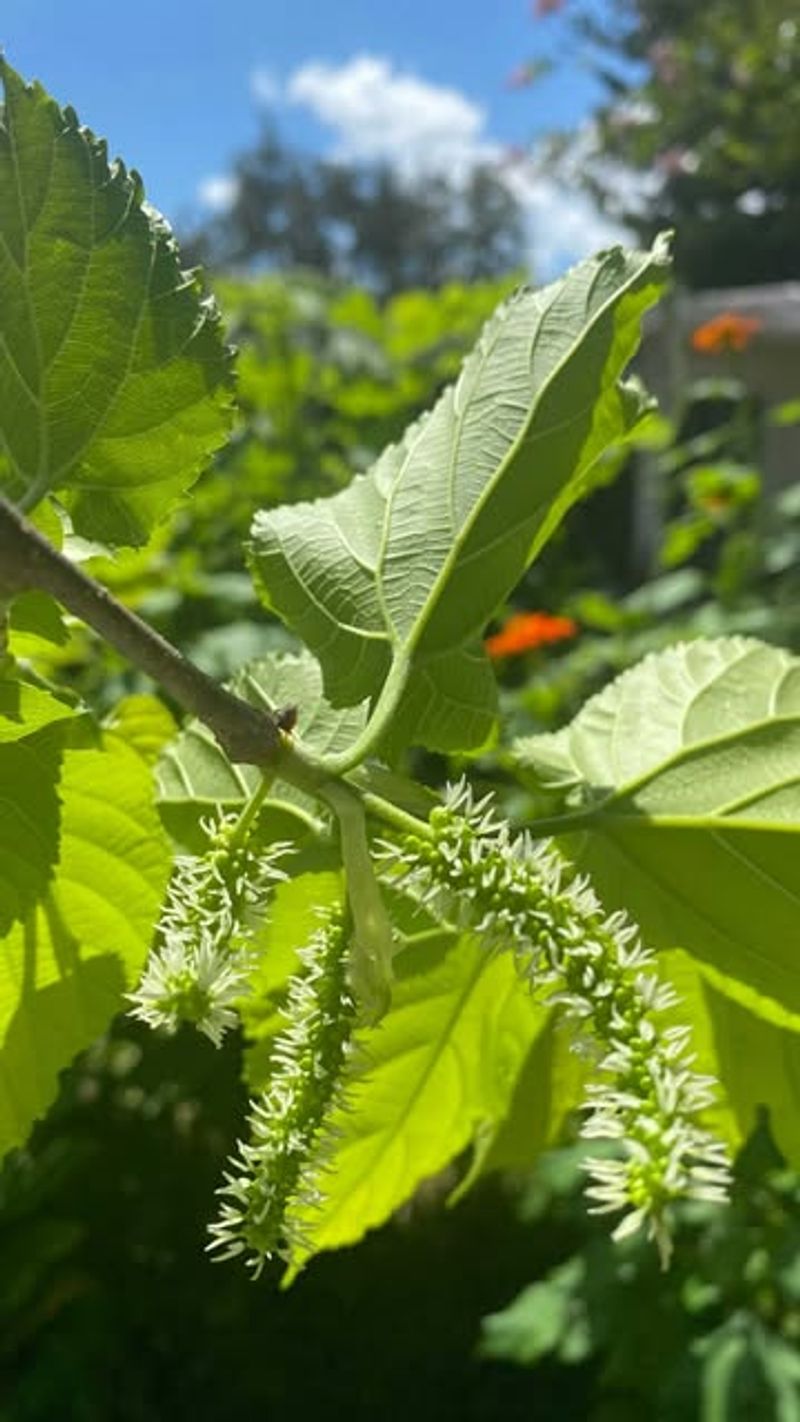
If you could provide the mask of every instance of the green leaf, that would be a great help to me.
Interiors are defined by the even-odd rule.
[[[313,1244],[311,1253],[352,1243],[385,1220],[409,1198],[420,1182],[441,1170],[479,1133],[505,1114],[520,1069],[542,1017],[520,984],[510,955],[492,956],[475,939],[439,933],[404,950],[395,960],[397,975],[391,1008],[377,1029],[363,1036],[363,1052],[356,1055],[356,1075],[346,1094],[347,1108],[334,1114],[335,1149],[324,1184],[325,1198],[320,1208],[309,1212],[306,1222]],[[292,1263],[299,1268],[307,1256],[300,1255]]]
[[[754,1014],[717,989],[704,978],[689,955],[678,949],[660,956],[660,969],[679,995],[681,1003],[673,1010],[674,1022],[691,1026],[693,1051],[697,1054],[696,1070],[713,1077],[723,1085],[711,1123],[735,1153],[745,1144],[761,1118],[761,1108],[768,1109],[770,1133],[782,1155],[796,1167],[800,1165],[800,1035]]]
[[[626,907],[655,946],[687,948],[710,981],[751,1010],[793,1030],[800,1030],[800,881],[798,871],[800,816],[800,658],[750,639],[734,638],[688,643],[648,657],[588,702],[564,731],[517,742],[514,759],[522,773],[571,793],[573,809],[547,822],[581,870],[589,873],[608,908]]]
[[[9,624],[12,635],[24,635],[57,646],[64,646],[70,637],[60,607],[49,595],[37,590],[30,590],[17,595],[11,603]]]
[[[769,423],[782,427],[800,423],[800,399],[794,399],[772,407],[768,412],[767,416]]]
[[[270,1074],[270,1055],[274,1038],[287,1024],[281,1013],[289,978],[301,968],[297,950],[304,947],[319,928],[321,910],[341,903],[343,889],[341,873],[304,873],[278,885],[269,913],[258,933],[253,946],[260,959],[251,981],[251,991],[238,1005],[248,1044],[245,1074],[251,1086],[258,1089],[266,1085]]]
[[[144,694],[136,694],[124,698],[116,704],[107,722],[109,728],[134,749],[150,764],[156,764],[164,748],[173,740],[176,730],[176,724],[169,710],[157,697]]]
[[[114,1014],[124,1006],[124,993],[135,983],[146,956],[172,861],[154,806],[151,773],[143,759],[116,737],[109,734],[102,749],[65,750],[59,788],[62,806],[57,863],[36,904],[0,944],[0,1152],[24,1141],[33,1121],[44,1112],[56,1094],[58,1073],[106,1028]]]
[[[63,751],[62,723],[57,723],[42,732],[0,745],[0,936],[8,932],[14,922],[24,917],[46,888],[58,853],[59,815],[58,785]]]
[[[321,671],[317,662],[308,652],[299,655],[277,653],[247,665],[233,681],[233,689],[251,704],[272,711],[288,705],[297,706],[298,718],[293,736],[301,748],[323,755],[344,750],[358,735],[366,719],[365,705],[335,711],[323,696]],[[165,749],[158,767],[159,800],[168,825],[185,829],[189,815],[207,815],[212,807],[220,804],[234,809],[251,796],[261,778],[257,767],[232,764],[207,729],[200,722],[191,722],[183,733]],[[321,826],[315,801],[283,782],[276,781],[265,804],[266,811],[294,821],[294,834]],[[275,819],[276,837],[292,831],[291,823],[281,824]]]
[[[56,649],[66,647],[70,639],[70,634],[60,607],[50,596],[37,590],[31,590],[18,595],[11,602],[8,631],[8,651],[13,659],[23,663],[32,661],[36,665],[41,662],[46,666],[53,657]]]
[[[660,242],[651,254],[607,252],[582,264],[552,287],[514,297],[493,316],[456,384],[447,390],[432,411],[409,430],[403,444],[388,448],[371,471],[331,498],[260,513],[253,524],[252,567],[266,600],[321,659],[327,695],[336,706],[383,696],[369,736],[370,749],[382,739],[402,706],[392,737],[452,748],[457,738],[463,748],[483,741],[494,714],[494,686],[477,640],[490,617],[555,530],[569,507],[601,477],[602,454],[629,436],[644,412],[641,394],[619,380],[636,348],[641,318],[661,292],[666,272],[665,246]],[[424,670],[428,677],[427,700],[405,690]],[[468,716],[454,710],[454,701],[470,700]]]
[[[576,1255],[549,1273],[547,1277],[523,1289],[506,1309],[483,1318],[480,1352],[483,1357],[505,1359],[523,1366],[531,1366],[550,1353],[561,1355],[565,1341],[579,1329],[585,1337],[583,1350],[578,1352],[581,1359],[591,1351],[592,1338],[585,1298],[587,1262],[582,1255]],[[576,1361],[574,1356],[563,1361]]]
[[[44,689],[20,679],[7,677],[0,679],[0,744],[15,741],[33,734],[48,725],[74,717],[77,708]]]
[[[497,683],[492,665],[484,654],[481,642],[471,646],[420,661],[402,693],[387,732],[381,743],[381,753],[391,760],[412,741],[441,752],[481,748],[491,737],[495,726],[497,707]]]
[[[753,1311],[739,1307],[721,1326],[697,1342],[693,1353],[700,1363],[700,1414],[703,1422],[748,1422],[757,1418],[768,1418],[777,1422],[800,1422],[800,1395],[798,1391],[798,1361],[794,1342],[783,1340],[778,1333],[766,1327]]]
[[[141,180],[118,162],[109,167],[105,145],[82,127],[72,109],[62,111],[38,84],[28,85],[0,58],[5,101],[0,122],[0,308],[4,325],[0,356],[0,447],[7,455],[0,471],[0,490],[28,509],[53,491],[69,508],[76,533],[112,544],[144,543],[151,526],[196,478],[226,436],[230,422],[230,356],[223,343],[214,305],[202,295],[197,276],[181,271],[176,247],[164,219],[144,202]]]
[[[582,1102],[587,1074],[587,1061],[574,1051],[569,1028],[551,1012],[541,1008],[542,1027],[534,1040],[518,1078],[508,1111],[478,1143],[469,1173],[456,1192],[458,1198],[480,1178],[494,1171],[529,1172],[542,1152],[558,1143],[568,1117]]]

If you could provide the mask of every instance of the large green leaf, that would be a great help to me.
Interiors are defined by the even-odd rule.
[[[475,939],[443,933],[413,943],[397,956],[392,1007],[377,1029],[365,1035],[357,1072],[347,1094],[347,1108],[334,1115],[335,1150],[325,1178],[323,1206],[310,1212],[306,1221],[313,1243],[311,1253],[355,1242],[368,1230],[381,1224],[409,1198],[420,1182],[438,1172],[472,1141],[504,1116],[520,1069],[543,1018],[519,983],[510,955],[491,956]]]
[[[29,86],[0,58],[5,97],[0,124],[0,449],[0,489],[28,509],[52,490],[68,505],[77,532],[113,544],[143,543],[152,524],[196,477],[225,438],[230,422],[229,360],[213,304],[203,296],[195,275],[181,271],[176,247],[164,220],[144,202],[140,179],[118,163],[108,164],[105,146],[35,84]]]
[[[102,749],[65,749],[59,788],[62,805],[57,863],[36,904],[0,943],[0,1152],[20,1143],[56,1094],[58,1073],[105,1028],[124,1004],[124,994],[135,982],[147,953],[170,869],[170,854],[154,808],[151,771],[144,760],[117,737],[109,734]]]
[[[638,343],[641,318],[661,292],[667,267],[662,243],[649,254],[609,251],[583,263],[555,285],[511,298],[492,318],[457,381],[399,445],[388,449],[371,471],[332,498],[259,513],[253,525],[252,566],[264,596],[322,661],[326,692],[335,705],[352,704],[384,692],[381,713],[370,734],[373,744],[391,728],[393,741],[415,739],[438,749],[480,743],[494,715],[494,686],[477,639],[490,616],[558,525],[569,507],[596,482],[602,455],[629,435],[643,412],[642,396],[619,380]],[[424,669],[428,680],[424,705],[414,686]],[[468,716],[453,710],[458,702],[468,703]]]
[[[285,1001],[289,978],[303,968],[298,954],[319,928],[321,912],[341,902],[344,890],[341,872],[302,873],[278,885],[267,916],[258,931],[254,945],[258,963],[251,980],[251,991],[240,1001],[239,1010],[248,1044],[245,1073],[250,1084],[257,1089],[264,1086],[269,1078],[271,1052],[275,1037],[287,1025],[281,1009]]]
[[[758,1123],[760,1108],[768,1108],[771,1132],[781,1152],[795,1167],[800,1166],[800,1036],[749,1011],[708,982],[688,954],[679,950],[662,955],[662,970],[680,996],[680,1003],[674,1010],[675,1021],[692,1027],[692,1047],[697,1055],[696,1069],[714,1077],[722,1084],[712,1123],[734,1152],[744,1144]]]
[[[168,709],[157,697],[145,694],[135,694],[123,698],[115,705],[106,722],[109,729],[115,731],[125,742],[139,753],[149,764],[156,765],[164,749],[176,737],[176,723]]]
[[[711,982],[745,1006],[785,1027],[800,1027],[800,658],[750,639],[736,638],[688,643],[648,657],[587,703],[564,731],[517,742],[514,757],[523,774],[564,789],[574,808],[548,824],[581,869],[589,872],[607,907],[626,906],[655,946],[689,949]]]
[[[470,1171],[457,1193],[461,1195],[485,1174],[495,1171],[528,1172],[542,1152],[558,1143],[568,1118],[582,1103],[588,1070],[586,1059],[573,1050],[574,1026],[560,1018],[557,1010],[542,1009],[542,1029],[534,1040],[520,1074],[506,1115],[478,1142]]]

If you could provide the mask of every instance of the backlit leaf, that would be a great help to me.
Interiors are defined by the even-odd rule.
[[[297,707],[298,719],[292,735],[300,746],[321,755],[345,749],[356,738],[365,723],[366,707],[361,706],[336,710],[324,699],[320,666],[307,652],[299,655],[277,653],[249,664],[234,678],[233,689],[252,704],[271,712],[288,705]],[[232,764],[208,730],[198,722],[191,722],[178,738],[164,749],[158,768],[159,799],[167,825],[186,828],[188,814],[207,815],[215,804],[232,808],[242,805],[259,784],[260,772],[256,767]],[[283,782],[276,780],[264,807],[282,820],[275,819],[276,838],[318,826],[320,812],[311,798]],[[293,828],[284,818],[297,821]]]
[[[20,679],[8,676],[0,679],[0,744],[15,741],[30,735],[53,723],[71,718],[75,713],[75,707],[44,689]]]
[[[222,341],[215,306],[202,294],[196,274],[182,272],[167,223],[144,201],[141,180],[117,162],[109,166],[105,145],[82,127],[72,109],[61,110],[38,84],[28,85],[0,58],[5,97],[0,122],[0,444],[7,457],[0,467],[0,490],[27,509],[54,491],[69,508],[76,533],[111,544],[142,544],[151,526],[195,479],[225,438],[230,422],[229,355]]]
[[[451,748],[481,744],[494,717],[494,687],[477,640],[493,612],[552,534],[571,505],[597,483],[603,454],[629,436],[645,409],[640,393],[619,380],[638,344],[640,319],[661,293],[667,266],[662,243],[649,254],[610,251],[582,263],[555,285],[511,298],[490,321],[457,381],[397,445],[386,450],[371,471],[332,498],[259,513],[253,525],[252,566],[266,600],[321,659],[327,694],[335,705],[354,704],[383,691],[382,711],[372,735]],[[426,694],[405,691],[413,677],[427,676]],[[469,677],[458,660],[467,655],[472,663]]]
[[[787,1028],[800,1029],[800,658],[747,638],[690,642],[650,656],[589,701],[565,730],[517,742],[516,765],[539,782],[561,787],[575,807],[549,824],[581,870],[589,873],[607,907],[626,907],[655,946],[688,949],[711,983],[752,1010]]]
[[[475,939],[442,933],[435,939],[412,945],[397,956],[392,1007],[377,1029],[365,1038],[357,1075],[347,1091],[347,1109],[334,1114],[335,1151],[323,1185],[325,1201],[306,1218],[315,1252],[353,1243],[389,1217],[423,1181],[440,1171],[468,1144],[505,1115],[521,1066],[543,1018],[519,983],[510,955],[491,956]]]
[[[58,791],[62,804],[56,860],[46,885],[39,884],[38,901],[0,943],[0,1153],[21,1142],[56,1094],[58,1074],[109,1025],[111,1018],[124,1007],[124,993],[134,985],[146,956],[172,861],[154,806],[151,772],[142,757],[111,734],[101,749],[65,749]]]

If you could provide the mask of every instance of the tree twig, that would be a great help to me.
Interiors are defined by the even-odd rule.
[[[11,504],[0,496],[0,599],[23,590],[38,589],[50,594],[74,615],[90,626],[127,659],[147,674],[187,711],[198,717],[209,727],[230,759],[235,762],[268,765],[282,757],[283,743],[278,716],[253,707],[212,680],[141,619],[115,599],[112,594],[58,552]]]

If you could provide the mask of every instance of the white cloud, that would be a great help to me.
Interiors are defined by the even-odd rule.
[[[531,240],[532,263],[537,276],[550,277],[581,257],[616,243],[631,242],[631,234],[620,219],[623,212],[635,212],[658,185],[657,177],[642,176],[607,162],[601,162],[597,155],[597,132],[590,120],[578,128],[567,149],[561,154],[558,177],[533,163],[521,163],[507,168],[506,181],[528,217]],[[606,211],[600,211],[582,187],[581,178],[590,159],[596,176],[601,177],[607,189],[614,196]]]
[[[322,123],[331,128],[336,139],[332,157],[344,160],[386,161],[410,176],[433,172],[462,173],[478,161],[493,157],[498,149],[485,138],[486,112],[457,90],[432,84],[394,68],[388,60],[363,54],[338,67],[320,62],[307,63],[290,77],[286,90],[291,101],[309,108]]]
[[[585,254],[626,237],[621,225],[600,214],[576,182],[560,183],[525,160],[508,163],[506,151],[488,132],[486,111],[455,88],[436,85],[398,69],[387,59],[360,53],[341,66],[310,61],[291,74],[285,84],[268,68],[255,68],[250,77],[251,92],[258,103],[271,104],[287,100],[310,111],[330,131],[332,142],[326,156],[337,161],[385,161],[408,179],[441,173],[459,182],[479,163],[492,163],[519,202],[526,217],[530,240],[530,263],[537,278],[548,279]],[[210,175],[198,186],[198,200],[212,212],[226,212],[237,196],[237,182],[233,176]],[[569,154],[568,172],[578,172],[593,138],[588,124],[579,133]]]
[[[577,185],[560,183],[525,162],[507,164],[504,148],[488,133],[486,110],[457,89],[433,84],[396,68],[388,59],[359,53],[340,66],[318,61],[307,63],[290,75],[282,92],[289,101],[310,111],[331,132],[332,144],[326,156],[337,161],[385,161],[409,179],[439,172],[460,181],[479,163],[497,163],[497,170],[521,204],[529,226],[532,268],[538,278],[548,279],[582,256],[626,237],[622,226],[600,213]],[[576,164],[583,150],[584,137],[575,146]]]
[[[277,104],[283,97],[283,86],[277,75],[271,70],[260,65],[250,74],[250,86],[251,94],[258,104],[266,106]]]
[[[238,192],[238,181],[231,175],[211,175],[201,181],[197,190],[197,195],[201,204],[213,212],[223,212],[230,208],[235,200]]]
[[[530,242],[530,263],[536,278],[550,279],[580,258],[608,246],[631,239],[621,225],[600,212],[585,193],[568,188],[545,175],[512,170],[505,179],[526,215]]]

